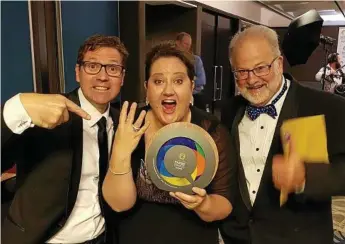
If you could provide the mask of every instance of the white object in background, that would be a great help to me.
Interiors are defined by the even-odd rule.
[[[341,60],[341,66],[344,66],[345,64],[345,27],[339,27],[338,41],[337,46],[337,53],[339,53]],[[342,68],[342,69],[345,74],[345,67]]]

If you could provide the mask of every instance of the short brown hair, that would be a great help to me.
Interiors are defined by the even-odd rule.
[[[81,64],[84,58],[85,53],[89,51],[93,51],[100,48],[105,47],[113,48],[117,50],[120,54],[122,58],[122,64],[125,68],[126,62],[129,54],[126,48],[119,38],[115,36],[108,36],[96,34],[98,35],[89,36],[80,47],[78,51],[77,64]]]
[[[153,63],[158,59],[162,57],[175,57],[181,60],[185,65],[187,69],[187,73],[190,80],[194,80],[195,75],[194,62],[194,56],[191,54],[185,51],[183,51],[177,48],[175,42],[173,41],[163,41],[155,46],[148,52],[146,56],[145,69],[145,74],[146,80],[147,82],[150,76],[150,71]]]

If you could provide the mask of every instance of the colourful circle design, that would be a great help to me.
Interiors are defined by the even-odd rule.
[[[175,176],[168,172],[165,166],[164,161],[165,155],[169,149],[177,145],[184,146],[189,148],[193,150],[195,155],[196,161],[196,166],[194,170],[191,175],[193,181],[197,180],[204,172],[205,168],[205,155],[204,151],[200,145],[192,139],[184,137],[176,137],[169,140],[162,145],[158,152],[157,157],[157,170],[161,177],[168,183],[175,186],[186,186],[191,184],[187,179]]]

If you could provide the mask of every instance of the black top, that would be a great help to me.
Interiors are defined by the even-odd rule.
[[[122,214],[121,222],[119,226],[120,244],[159,244],[178,244],[182,243],[191,244],[214,244],[219,243],[218,238],[218,222],[208,223],[202,220],[194,211],[186,209],[180,202],[170,196],[169,192],[163,191],[155,187],[150,181],[146,173],[144,161],[145,155],[145,144],[143,138],[132,156],[132,166],[138,194],[138,198],[135,206],[129,211]],[[215,176],[212,182],[206,189],[209,194],[218,194],[223,196],[231,201],[231,176],[235,174],[234,166],[230,165],[229,158],[232,148],[232,144],[227,129],[221,125],[218,119],[212,115],[191,106],[191,112],[192,116],[191,123],[195,124],[205,129],[209,133],[216,143],[219,154],[219,165]]]

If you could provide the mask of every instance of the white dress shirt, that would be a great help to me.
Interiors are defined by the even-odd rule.
[[[102,215],[98,197],[99,167],[99,155],[98,140],[97,136],[98,130],[97,122],[103,115],[107,120],[108,144],[109,154],[111,148],[114,131],[113,128],[113,122],[109,114],[109,106],[105,113],[101,114],[85,97],[80,88],[78,91],[81,107],[91,116],[91,120],[83,120],[83,151],[81,173],[79,188],[75,204],[70,215],[62,229],[46,243],[81,243],[95,238],[104,232],[105,228],[105,221]],[[33,126],[30,118],[24,108],[20,100],[19,95],[16,96],[7,101],[4,108],[4,119],[7,126],[16,134],[20,134],[28,128]]]
[[[255,200],[262,176],[274,134],[277,122],[285,99],[290,86],[290,81],[286,79],[287,83],[287,89],[284,94],[275,104],[277,115],[275,119],[269,115],[264,113],[259,116],[256,120],[252,121],[245,112],[245,114],[238,126],[239,131],[240,149],[240,154],[244,170],[251,203],[253,205]],[[278,94],[282,91],[284,83],[284,78],[282,78],[282,84],[280,88],[268,104],[272,102]]]

